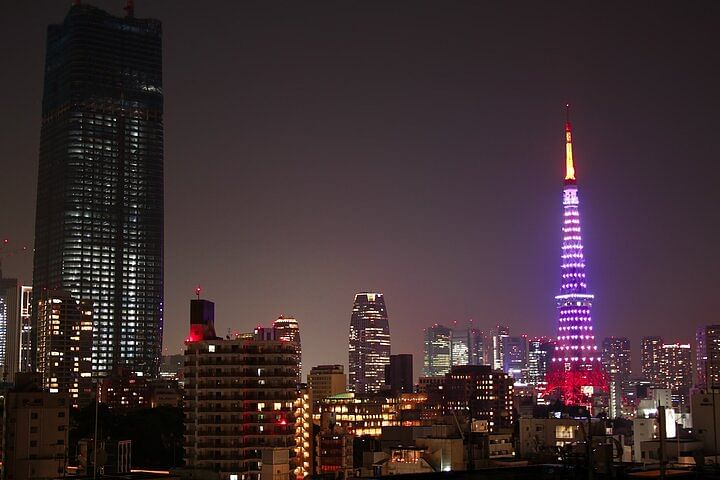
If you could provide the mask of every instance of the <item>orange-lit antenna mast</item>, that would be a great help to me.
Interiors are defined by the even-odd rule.
[[[198,300],[200,299],[201,289],[202,288],[198,285],[195,289],[195,293]]]
[[[575,182],[575,172],[573,156],[572,141],[572,129],[569,116],[570,107],[569,102],[566,106],[566,119],[565,126],[566,148],[566,171],[565,182]]]

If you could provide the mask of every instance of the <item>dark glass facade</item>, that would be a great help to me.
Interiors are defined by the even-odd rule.
[[[80,4],[72,6],[63,23],[48,27],[37,199],[35,256],[33,283],[35,293],[55,288],[66,290],[77,300],[91,302],[93,307],[92,369],[101,376],[120,366],[149,375],[157,375],[161,354],[163,315],[163,115],[161,25],[157,20],[115,17],[95,7]],[[35,332],[32,344],[36,347],[39,341]],[[37,315],[32,319],[37,333]]]

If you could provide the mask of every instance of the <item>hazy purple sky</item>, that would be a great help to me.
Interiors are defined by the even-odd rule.
[[[719,173],[720,88],[718,2],[631,2],[319,1],[311,2],[138,0],[135,14],[160,18],[164,25],[166,236],[166,352],[179,352],[187,332],[189,301],[198,282],[216,306],[218,331],[243,330],[271,322],[278,314],[296,315],[301,325],[305,368],[322,363],[347,363],[347,335],[354,292],[370,289],[386,293],[394,353],[414,353],[417,376],[421,367],[423,327],[473,318],[483,329],[502,321],[515,333],[555,335],[554,297],[559,287],[559,270],[564,106],[571,101],[590,289],[596,294],[594,319],[599,335],[630,335],[637,363],[640,336],[659,333],[669,340],[691,341],[697,325],[720,322]],[[17,245],[32,244],[46,25],[62,21],[71,1],[38,0],[5,3],[0,20],[3,67],[0,71],[0,234]],[[29,255],[5,259],[4,272],[30,282],[32,260]],[[88,2],[120,14],[122,0]]]

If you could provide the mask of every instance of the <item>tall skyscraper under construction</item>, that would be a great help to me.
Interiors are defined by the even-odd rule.
[[[120,366],[148,375],[157,374],[161,355],[163,319],[163,105],[161,24],[158,20],[136,18],[130,1],[122,18],[76,0],[62,23],[48,27],[38,177],[34,270],[33,347],[37,349],[37,304],[44,291],[62,289],[79,301],[92,303],[93,313],[92,367],[95,374],[103,375]]]

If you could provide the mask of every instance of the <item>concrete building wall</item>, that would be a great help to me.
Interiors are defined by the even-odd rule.
[[[7,394],[5,408],[5,429],[4,450],[6,479],[11,480],[48,479],[63,476],[67,450],[69,423],[69,409],[71,402],[70,394],[52,394],[44,392],[11,392]]]

